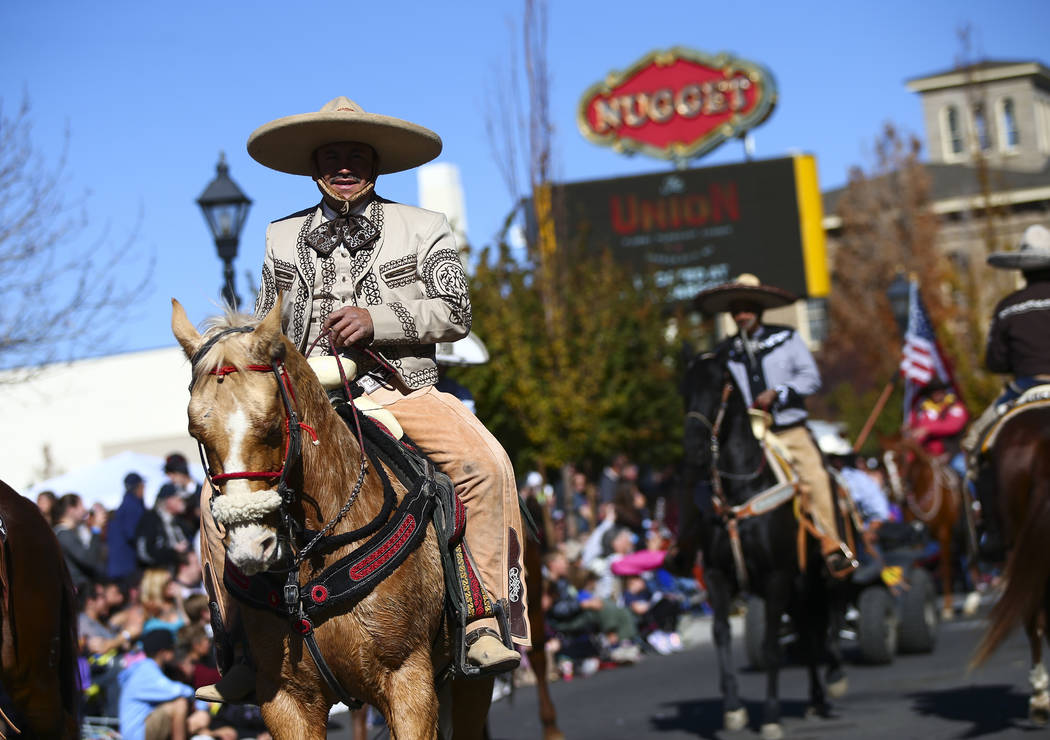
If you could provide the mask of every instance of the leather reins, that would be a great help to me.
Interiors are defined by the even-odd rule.
[[[711,454],[711,472],[710,477],[714,510],[725,526],[728,532],[737,580],[742,590],[749,591],[749,579],[743,553],[739,530],[739,521],[768,513],[798,495],[798,476],[757,493],[742,504],[732,506],[726,498],[722,481],[726,479],[742,481],[753,480],[761,474],[767,464],[766,443],[762,442],[763,453],[761,461],[754,471],[742,475],[719,470],[720,446],[719,437],[731,394],[734,387],[731,381],[727,380],[722,388],[719,407],[713,422],[698,411],[689,411],[686,416],[699,419],[709,430],[709,447]]]

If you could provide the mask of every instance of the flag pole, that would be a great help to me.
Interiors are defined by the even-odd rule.
[[[871,431],[876,421],[880,415],[898,381],[899,375],[895,373],[893,377],[884,387],[864,426],[858,436],[853,446],[853,453],[859,452]]]

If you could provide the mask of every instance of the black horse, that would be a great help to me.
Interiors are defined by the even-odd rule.
[[[781,737],[778,676],[781,659],[778,637],[784,612],[792,616],[808,669],[810,684],[810,709],[824,715],[829,711],[824,687],[817,669],[821,662],[827,662],[828,691],[834,696],[846,691],[837,641],[829,632],[831,617],[839,610],[818,546],[812,537],[804,537],[805,567],[800,567],[799,526],[791,494],[764,499],[773,507],[759,514],[732,510],[777,487],[779,482],[752,430],[744,398],[734,384],[721,355],[698,355],[688,366],[683,389],[687,412],[684,441],[685,457],[678,541],[669,556],[667,565],[678,572],[690,570],[698,550],[702,552],[704,575],[714,616],[713,635],[719,661],[725,728],[732,731],[745,727],[748,717],[739,695],[736,677],[731,663],[729,613],[733,597],[745,590],[763,598],[766,603],[763,654],[767,675],[767,692],[761,727],[763,738]]]

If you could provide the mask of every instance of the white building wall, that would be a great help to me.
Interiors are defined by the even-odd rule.
[[[172,348],[114,355],[47,367],[27,383],[3,384],[8,371],[0,374],[0,478],[17,490],[25,490],[35,482],[88,465],[126,450],[163,456],[179,450],[191,461],[198,460],[197,443],[187,434],[189,364],[180,348]],[[50,456],[52,469],[45,470],[45,448]]]

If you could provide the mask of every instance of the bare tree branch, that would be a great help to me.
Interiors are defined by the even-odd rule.
[[[45,364],[70,360],[89,351],[96,353],[107,346],[107,338],[146,285],[152,270],[152,260],[141,268],[140,274],[128,279],[128,271],[138,271],[139,251],[130,249],[135,232],[119,245],[112,245],[105,230],[85,246],[77,243],[89,226],[85,211],[71,209],[66,204],[84,201],[65,194],[63,178],[68,153],[69,131],[53,165],[48,165],[33,147],[29,99],[25,96],[16,113],[8,117],[0,99],[0,270],[6,279],[0,284],[0,301],[5,309],[0,315],[0,366],[17,369],[4,375],[3,383],[21,382],[33,376]]]

